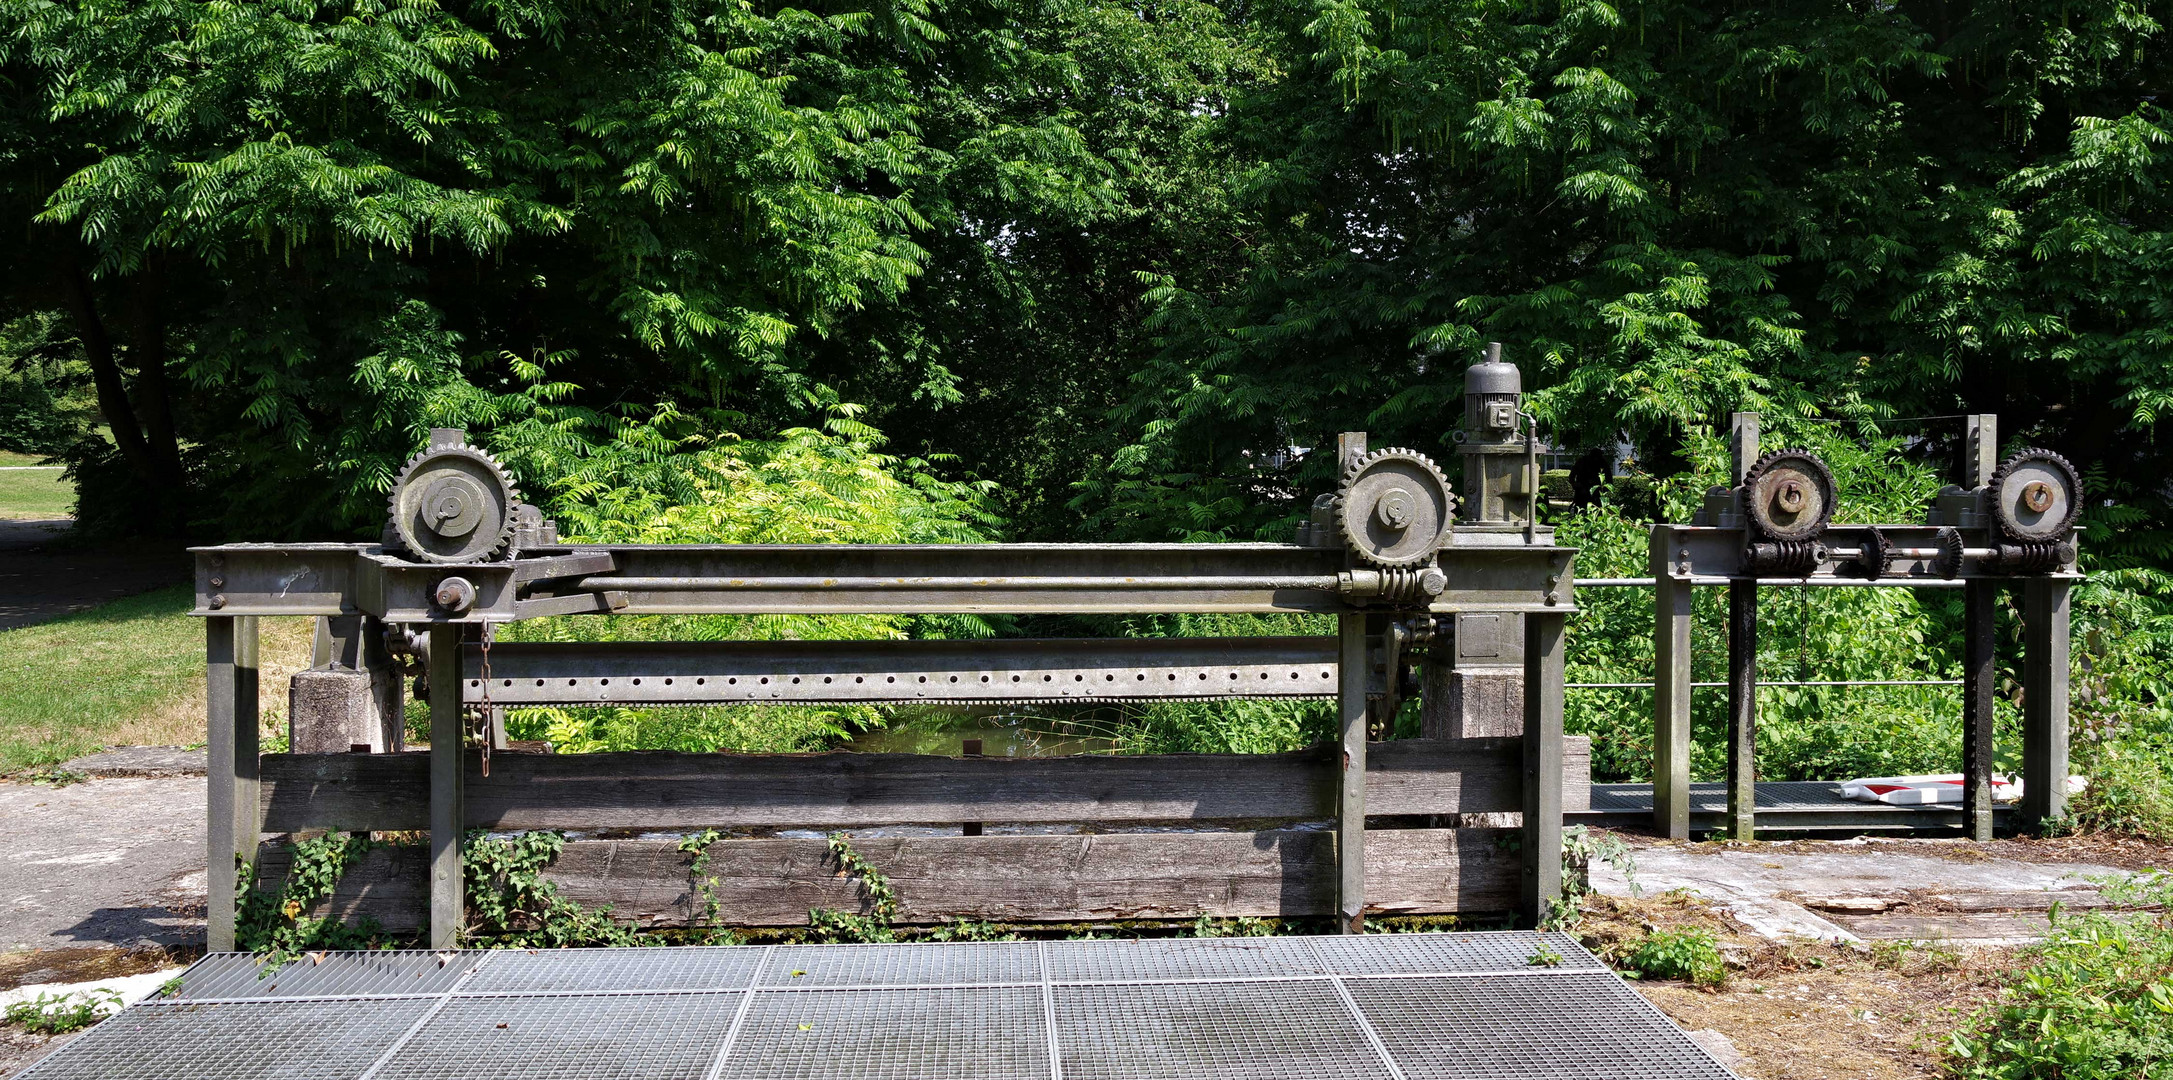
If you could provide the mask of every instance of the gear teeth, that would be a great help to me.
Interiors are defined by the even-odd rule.
[[[1821,534],[1832,519],[1838,492],[1831,470],[1819,457],[1810,451],[1798,448],[1786,448],[1762,454],[1746,472],[1740,490],[1744,493],[1743,508],[1755,532],[1770,540],[1789,541],[1812,539]],[[1794,531],[1788,535],[1783,535],[1761,523],[1758,514],[1751,509],[1749,494],[1766,473],[1782,462],[1791,459],[1807,464],[1811,473],[1823,483],[1824,516],[1815,529]]]
[[[409,459],[396,476],[387,500],[391,531],[398,540],[397,547],[388,543],[384,550],[409,556],[412,560],[435,563],[455,561],[506,561],[517,556],[515,525],[518,510],[523,502],[512,475],[493,455],[466,442],[453,445],[427,446]],[[409,537],[400,509],[402,497],[418,470],[427,463],[447,457],[457,457],[481,463],[498,483],[499,494],[503,497],[503,517],[496,542],[469,558],[446,560],[431,556]]]
[[[2027,448],[2008,457],[1997,466],[1988,482],[1989,498],[1996,500],[2006,481],[2017,467],[2028,462],[2043,462],[2056,466],[2070,482],[2069,501],[2066,518],[2058,532],[2050,538],[2025,536],[2012,526],[2004,513],[1996,509],[1992,516],[1998,523],[1999,531],[2009,539],[2019,543],[2031,544],[2060,542],[2073,534],[2081,508],[2083,492],[2080,474],[2068,459],[2055,451],[2039,448]]]
[[[1417,451],[1391,447],[1372,451],[1358,457],[1343,471],[1336,494],[1335,517],[1347,548],[1369,564],[1385,569],[1406,569],[1424,565],[1432,561],[1446,542],[1459,505],[1453,486],[1439,466],[1426,455]],[[1373,466],[1388,460],[1406,461],[1417,465],[1437,483],[1443,499],[1445,516],[1433,546],[1413,556],[1397,559],[1385,559],[1369,551],[1367,539],[1352,526],[1349,493],[1353,485]]]

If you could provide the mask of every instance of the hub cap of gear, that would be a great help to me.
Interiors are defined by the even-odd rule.
[[[2051,543],[2067,538],[2073,531],[2080,506],[2080,478],[2073,466],[2062,456],[2049,450],[2026,449],[2008,458],[1997,467],[1989,484],[1993,514],[2001,531],[2010,539],[2023,543]]]
[[[1402,449],[1384,449],[1367,454],[1346,471],[1339,492],[1338,517],[1346,543],[1363,561],[1385,568],[1411,567],[1430,561],[1448,538],[1454,508],[1452,488],[1443,473],[1425,455]]]
[[[392,528],[405,552],[423,562],[444,563],[487,561],[507,554],[520,502],[511,477],[489,454],[464,443],[429,447],[408,462],[396,480],[389,504]]]
[[[1830,470],[1814,455],[1805,450],[1787,449],[1765,454],[1749,469],[1744,482],[1744,506],[1754,528],[1764,538],[1779,541],[1802,541],[1816,538],[1831,520],[1835,501],[1835,486]]]

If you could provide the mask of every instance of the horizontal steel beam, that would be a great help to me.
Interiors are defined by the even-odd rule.
[[[1382,605],[1351,587],[1343,550],[1279,544],[695,545],[563,545],[534,549],[513,563],[424,565],[385,555],[374,545],[229,545],[197,549],[197,614],[324,615],[366,613],[394,622],[508,622],[550,614],[1143,613],[1341,612],[1423,606],[1436,613],[1573,611],[1571,549],[1547,545],[1450,548],[1441,553],[1443,593]],[[457,575],[473,586],[473,604],[453,613],[432,603],[441,582]]]
[[[1818,541],[1831,549],[1852,554],[1871,530],[1877,529],[1897,552],[1880,578],[1871,580],[1839,573],[1836,563],[1822,563],[1814,574],[1801,578],[1760,578],[1760,584],[1877,587],[1936,587],[1953,582],[1933,571],[1931,558],[1915,556],[1936,549],[1940,526],[1914,524],[1902,525],[1831,524]],[[1670,577],[1694,585],[1722,584],[1742,575],[1745,529],[1681,525],[1654,525],[1653,530],[1664,533]],[[2036,578],[2080,579],[2080,574],[2064,573],[2024,576],[1995,570],[1989,561],[1984,529],[1964,529],[1965,552],[1958,578],[2021,580]],[[1626,584],[1638,579],[1601,579],[1595,583]]]
[[[1337,686],[1336,639],[1323,637],[1232,638],[713,642],[502,643],[489,649],[488,697],[493,705],[954,702],[997,703],[1334,697]],[[486,690],[481,647],[469,645],[463,660],[465,702],[481,704]],[[1386,672],[1370,672],[1369,694],[1383,694]]]

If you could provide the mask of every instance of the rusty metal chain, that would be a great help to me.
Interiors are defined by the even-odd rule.
[[[483,624],[480,635],[480,668],[479,675],[482,691],[480,737],[480,755],[481,775],[487,778],[490,774],[490,758],[494,734],[491,695],[490,651],[494,634],[494,627],[490,624]]]

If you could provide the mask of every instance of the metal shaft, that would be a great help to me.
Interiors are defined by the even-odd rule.
[[[1730,836],[1741,841],[1755,838],[1756,773],[1755,762],[1756,734],[1757,587],[1754,581],[1738,580],[1729,584],[1729,720],[1727,810]]]
[[[786,577],[780,576],[738,577],[597,575],[578,579],[569,591],[692,592],[755,590],[888,590],[911,591],[950,590],[1105,590],[1122,589],[1157,590],[1216,588],[1247,590],[1298,589],[1336,591],[1340,581],[1335,575],[1310,575],[1283,577],[1162,576],[1119,579],[1088,576],[928,577]]]

